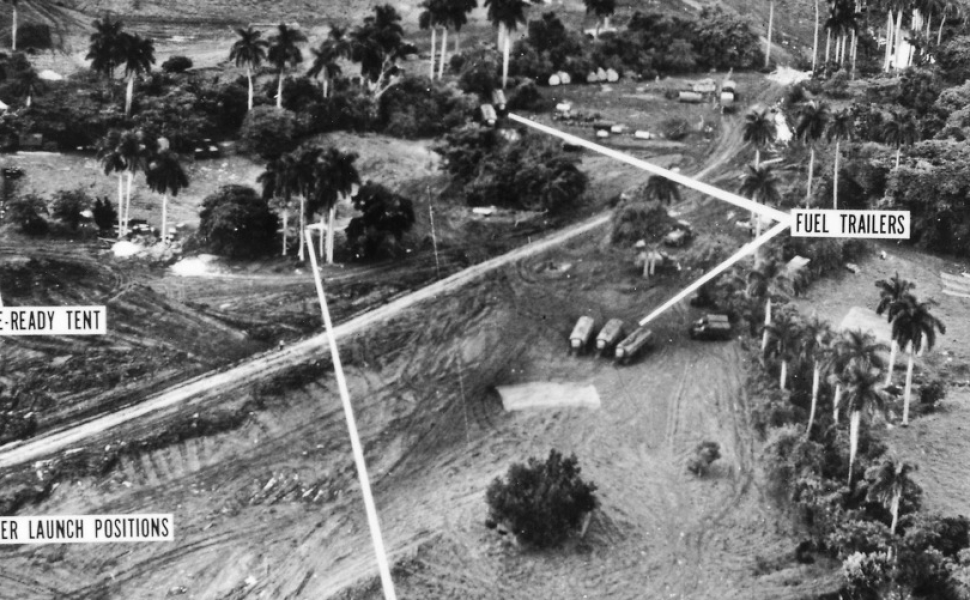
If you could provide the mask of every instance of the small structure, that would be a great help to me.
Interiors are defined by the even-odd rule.
[[[483,122],[490,126],[494,126],[497,121],[498,117],[494,107],[490,104],[483,104],[480,108],[481,113]]]
[[[689,330],[690,339],[709,340],[727,340],[731,338],[732,328],[727,315],[719,314],[708,314],[692,324]]]

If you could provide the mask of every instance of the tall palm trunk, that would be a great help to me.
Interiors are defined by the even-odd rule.
[[[134,175],[133,171],[127,171],[127,185],[125,207],[125,225],[126,231],[130,220],[130,211],[133,176]]]
[[[898,516],[902,490],[898,488],[894,494],[891,503],[890,510],[892,515],[891,528],[890,533],[894,536],[896,527],[898,523]]]
[[[946,16],[945,14],[941,16],[937,39],[937,45],[941,44],[943,27],[946,20]]]
[[[817,60],[819,36],[820,21],[819,0],[815,0],[814,6],[815,8],[815,22],[813,42],[812,67],[813,74],[817,68]]]
[[[441,47],[441,52],[438,76],[439,80],[443,78],[447,55],[447,41],[448,29],[443,27]]]
[[[507,86],[507,82],[509,66],[510,46],[510,34],[503,23],[502,27],[505,31],[504,35],[503,58],[503,67],[502,86],[504,90]]]
[[[325,224],[325,217],[322,210],[319,215],[320,238],[319,243],[319,255],[320,259],[324,259],[326,248],[329,247],[329,238],[324,236]]]
[[[901,146],[898,146],[896,151],[895,164],[895,170],[898,170],[900,161],[901,150]]]
[[[460,33],[460,29],[456,29],[455,40],[454,50],[453,53],[456,54],[460,53],[460,40],[461,38]]]
[[[767,68],[769,65],[771,49],[771,42],[773,26],[774,2],[773,0],[769,4],[769,20],[767,38],[767,44],[765,56],[765,67]]]
[[[765,329],[763,333],[762,344],[761,350],[764,352],[767,346],[769,332],[767,327],[771,325],[771,303],[770,298],[766,300],[766,304]],[[759,220],[760,223],[760,217]]]
[[[12,34],[11,39],[12,43],[11,48],[14,53],[17,49],[17,36],[18,16],[18,12],[16,2],[12,7]]]
[[[329,77],[324,76],[322,83],[323,87],[323,97],[325,98],[329,98],[329,87],[330,81]]]
[[[842,383],[836,383],[836,386],[833,399],[833,422],[837,425],[839,420],[838,415],[839,415],[838,410],[841,399],[842,393]]]
[[[829,61],[830,50],[831,40],[831,29],[827,29],[826,41],[825,60],[825,64],[827,65]]]
[[[813,424],[817,406],[817,400],[819,388],[821,368],[817,359],[814,363],[813,373],[812,394],[810,412],[806,433],[806,439],[810,438],[811,431]]]
[[[278,109],[282,109],[282,103],[283,95],[282,97],[283,88],[284,72],[282,68],[280,70],[278,83],[277,100],[276,106]]]
[[[252,64],[247,65],[248,91],[248,110],[252,110],[254,102],[254,88],[252,72]]]
[[[808,172],[807,190],[806,203],[806,209],[808,209],[810,205],[812,193],[812,185],[814,162],[815,157],[814,146],[812,146],[810,152],[810,160]]]
[[[335,227],[335,221],[336,205],[335,205],[329,209],[327,229],[327,254],[326,258],[328,265],[333,263]]]
[[[168,194],[163,192],[162,218],[161,221],[161,239],[164,244],[167,238],[167,214]]]
[[[786,388],[787,373],[788,365],[788,361],[783,359],[781,363],[780,376],[780,389],[784,391]]]
[[[900,62],[902,50],[902,15],[903,11],[901,9],[897,11],[897,18],[895,32],[895,46],[894,67],[897,72],[900,70]]]
[[[429,78],[434,81],[435,71],[435,66],[436,50],[437,46],[436,41],[436,37],[437,27],[432,26],[431,29],[432,36],[431,41],[430,66],[429,71]]]
[[[282,249],[281,256],[286,256],[287,252],[287,243],[288,211],[286,208],[283,208],[282,213]]]
[[[858,36],[854,29],[852,32],[851,57],[851,78],[855,80],[857,58],[858,42]]]
[[[902,424],[907,427],[909,420],[909,410],[912,385],[912,378],[914,363],[914,355],[913,344],[911,341],[908,345],[908,361],[905,382],[903,419]]]
[[[119,239],[123,238],[125,234],[124,219],[124,203],[123,180],[123,174],[119,172],[118,175],[118,208],[117,212],[118,218],[118,235]]]
[[[892,376],[896,359],[898,345],[896,340],[891,340],[891,346],[890,357],[887,369],[887,376],[885,384],[887,386],[891,384],[892,380]]]
[[[893,26],[893,18],[892,10],[887,11],[886,44],[884,62],[884,72],[888,72],[890,64],[893,42],[892,38]]]
[[[838,190],[839,161],[840,155],[840,140],[837,140],[836,145],[833,184],[833,208],[837,210]]]
[[[125,110],[126,116],[130,116],[132,104],[133,97],[134,83],[135,74],[133,73],[129,75],[126,92],[126,99]]]
[[[305,259],[304,249],[305,247],[305,200],[301,195],[299,205],[299,250],[298,257],[301,262]]]
[[[854,462],[858,447],[858,440],[859,428],[861,417],[861,410],[852,410],[850,417],[850,445],[849,468],[848,481],[850,486],[852,479],[852,473]]]

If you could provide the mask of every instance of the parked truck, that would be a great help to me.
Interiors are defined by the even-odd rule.
[[[719,314],[708,314],[703,317],[690,326],[689,333],[691,339],[702,340],[727,340],[731,338],[732,328],[727,315]]]
[[[623,365],[633,359],[648,345],[652,344],[654,337],[653,332],[645,326],[641,326],[617,345],[614,355],[616,363]]]
[[[615,345],[619,342],[623,335],[624,331],[624,324],[622,319],[614,318],[609,320],[596,337],[596,348],[597,356],[601,357],[611,351]]]
[[[588,346],[591,339],[595,323],[593,317],[589,316],[581,316],[578,320],[569,338],[570,342],[569,354],[582,354]]]

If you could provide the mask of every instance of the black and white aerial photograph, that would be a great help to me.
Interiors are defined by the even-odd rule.
[[[970,600],[970,9],[970,0],[4,0],[0,5],[0,600]]]

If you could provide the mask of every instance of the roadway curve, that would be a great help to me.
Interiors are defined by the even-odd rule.
[[[141,402],[95,418],[21,442],[0,447],[0,470],[44,458],[82,443],[89,437],[149,415],[158,418],[225,394],[229,390],[242,388],[298,364],[327,357],[329,352],[326,334],[321,333],[279,351],[258,356],[226,369],[189,380],[148,398]],[[338,341],[362,332],[374,325],[388,319],[421,302],[455,290],[496,269],[541,253],[603,226],[609,222],[611,214],[608,210],[533,243],[473,266],[336,326],[333,333]],[[724,118],[718,140],[705,166],[694,175],[695,179],[705,178],[732,159],[743,149],[740,112]],[[762,100],[778,88],[772,86],[756,100]]]

